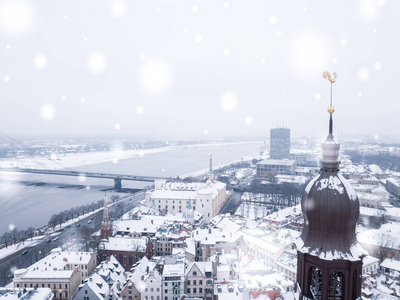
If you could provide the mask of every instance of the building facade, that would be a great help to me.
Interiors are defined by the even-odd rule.
[[[268,159],[257,163],[257,173],[256,173],[258,178],[268,178],[272,176],[281,174],[286,175],[293,175],[295,174],[296,162],[293,160],[281,159],[283,160],[270,159]]]
[[[290,129],[286,128],[271,128],[270,131],[270,158],[273,159],[289,159],[290,157]]]
[[[54,294],[54,299],[58,300],[71,299],[72,296],[76,291],[79,285],[83,283],[86,278],[91,274],[97,265],[96,254],[91,252],[62,252],[60,248],[57,248],[52,250],[50,255],[37,262],[26,269],[19,269],[14,272],[14,288],[31,288],[35,287],[44,288],[50,288]]]

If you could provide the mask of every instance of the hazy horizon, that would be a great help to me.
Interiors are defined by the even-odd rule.
[[[395,1],[373,0],[320,2],[299,1],[277,2],[254,1],[250,4],[244,1],[156,1],[134,2],[118,0],[112,1],[49,1],[1,0],[0,5],[0,99],[1,107],[0,132],[13,137],[94,137],[181,140],[214,140],[228,138],[268,138],[269,129],[283,124],[290,129],[292,137],[310,136],[320,139],[326,136],[328,122],[329,82],[322,78],[323,71],[337,72],[338,78],[333,87],[334,123],[336,136],[343,133],[344,138],[356,137],[397,137],[396,128],[400,128],[399,103],[395,98],[399,93],[398,74],[400,38],[392,29],[400,27],[400,3]]]

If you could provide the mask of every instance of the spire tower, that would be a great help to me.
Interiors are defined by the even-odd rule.
[[[296,242],[297,252],[297,283],[300,299],[315,299],[326,300],[330,299],[341,300],[354,300],[361,296],[362,266],[362,259],[365,253],[357,241],[355,230],[359,214],[359,201],[356,193],[352,187],[339,172],[339,152],[340,146],[333,138],[333,114],[335,110],[332,104],[332,85],[336,79],[336,72],[333,78],[328,72],[324,72],[322,76],[331,82],[331,97],[328,112],[330,114],[328,135],[321,147],[322,151],[321,169],[318,175],[309,182],[302,196],[301,206],[304,218],[304,227],[301,235]]]
[[[107,197],[105,193],[104,200],[103,219],[101,223],[101,239],[104,240],[108,240],[108,238],[112,236],[111,223],[111,222],[108,215],[108,212]]]
[[[213,175],[212,160],[212,155],[210,154],[209,169],[208,175],[208,179],[209,181],[213,181],[214,177],[213,179]]]

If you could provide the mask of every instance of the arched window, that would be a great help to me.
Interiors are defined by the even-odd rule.
[[[321,299],[322,295],[322,274],[320,270],[318,268],[312,267],[311,270],[311,277],[310,290],[314,299]]]
[[[343,274],[339,272],[333,272],[329,277],[329,279],[328,298],[332,300],[336,300],[343,299]]]

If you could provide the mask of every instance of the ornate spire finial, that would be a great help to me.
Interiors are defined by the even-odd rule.
[[[328,113],[330,114],[329,127],[329,134],[325,142],[322,146],[322,167],[332,169],[337,169],[340,163],[338,159],[340,145],[336,143],[333,137],[333,120],[332,115],[336,109],[332,105],[332,84],[336,82],[337,74],[333,73],[334,76],[332,77],[329,72],[324,72],[322,77],[330,81],[331,90],[330,93],[330,105],[328,108]]]
[[[329,72],[326,71],[322,74],[324,78],[331,82],[330,100],[330,105],[328,108],[328,113],[330,114],[329,133],[331,136],[333,133],[333,126],[332,113],[336,112],[335,111],[335,109],[332,104],[332,84],[336,82],[337,75],[335,71],[333,74],[333,77],[331,76]]]

